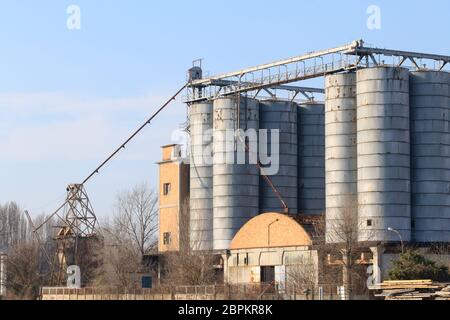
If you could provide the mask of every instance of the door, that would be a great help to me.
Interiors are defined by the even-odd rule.
[[[261,267],[261,283],[266,284],[274,284],[275,280],[275,267],[273,266],[265,266]]]

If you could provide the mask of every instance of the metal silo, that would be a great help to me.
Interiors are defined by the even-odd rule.
[[[413,240],[417,242],[450,242],[450,143],[449,120],[450,74],[446,72],[428,71],[411,72],[410,80],[411,125],[412,183],[412,198]]]
[[[189,112],[190,134],[190,142],[191,146],[190,155],[190,243],[193,250],[213,250],[213,176],[212,153],[213,106],[213,103],[196,103],[191,105]]]
[[[297,128],[298,108],[296,104],[291,102],[276,100],[268,100],[260,102],[260,129],[267,129],[268,153],[269,157],[272,157],[272,169],[279,167],[275,175],[269,174],[269,178],[280,194],[289,209],[289,213],[294,214],[298,214],[298,149]],[[279,199],[272,188],[262,176],[260,179],[260,212],[283,212],[283,207]],[[279,141],[272,140],[272,130],[279,130]],[[278,154],[275,153],[275,143],[278,143]]]
[[[359,241],[385,241],[396,242],[400,240],[397,234],[387,229],[392,228],[399,232],[403,241],[410,241],[411,237],[410,149],[410,141],[409,72],[406,68],[386,67],[376,67],[357,71],[357,126],[358,182]]]
[[[325,210],[325,125],[324,104],[314,103],[310,102],[299,105],[298,120],[298,145],[299,149],[298,166],[299,183],[298,187],[299,209],[299,213],[315,215],[323,214]]]
[[[256,163],[249,163],[249,158],[257,159],[257,150],[251,149],[245,156],[245,164],[238,164],[236,149],[245,147],[241,139],[237,138],[235,134],[237,129],[246,130],[254,129],[253,134],[257,134],[259,127],[259,104],[258,100],[242,97],[232,97],[228,98],[219,98],[214,101],[214,131],[213,202],[214,219],[213,224],[214,250],[227,250],[231,241],[240,228],[259,213],[259,170]],[[257,143],[257,137],[250,135],[248,141]]]
[[[325,113],[325,129],[326,135],[325,145],[326,153],[325,157],[326,179],[326,228],[327,242],[341,242],[345,239],[341,233],[344,231],[346,220],[352,218],[357,219],[357,146],[356,141],[357,137],[356,106],[356,73],[348,73],[329,76],[325,79],[326,94]]]

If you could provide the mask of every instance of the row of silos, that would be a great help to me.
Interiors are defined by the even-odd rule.
[[[211,102],[191,104],[190,111],[191,159],[190,178],[190,231],[191,247],[195,250],[223,250],[228,248],[231,241],[242,225],[261,212],[283,212],[283,207],[277,191],[288,208],[290,214],[304,213],[313,214],[320,214],[324,212],[325,204],[324,194],[325,186],[324,159],[324,105],[311,103],[299,105],[297,103],[273,99],[260,101],[242,96],[215,99]],[[269,177],[270,182],[260,174],[260,170]]]
[[[391,67],[374,67],[360,70],[354,73],[326,77],[326,171],[327,241],[338,243],[344,230],[354,224],[360,241],[399,241],[399,235],[391,229],[399,232],[403,241],[431,242],[450,241],[450,217],[449,140],[449,74],[444,72],[423,71],[410,73],[408,69]]]

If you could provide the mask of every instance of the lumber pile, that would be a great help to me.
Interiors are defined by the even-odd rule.
[[[382,298],[386,300],[450,300],[450,285],[438,284],[435,283],[431,280],[409,280],[405,281],[386,281],[378,285],[371,287],[370,289],[376,292],[375,297]]]

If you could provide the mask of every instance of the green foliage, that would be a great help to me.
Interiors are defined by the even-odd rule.
[[[412,280],[429,279],[440,282],[445,282],[450,280],[449,269],[443,265],[439,265],[435,262],[427,259],[417,251],[413,250],[408,250],[408,251],[400,255],[399,259],[394,261],[392,269],[389,272],[389,276],[391,280]]]

